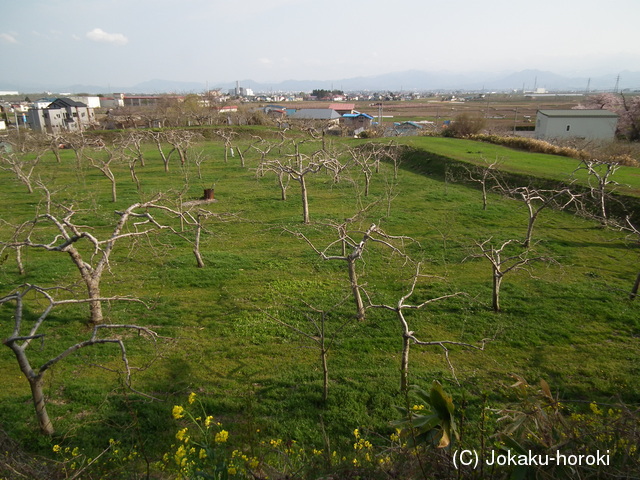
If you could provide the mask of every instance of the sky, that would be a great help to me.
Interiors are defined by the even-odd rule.
[[[623,70],[640,71],[640,0],[538,0],[527,2],[516,0],[239,0],[0,0],[0,91],[5,83],[34,83],[130,86],[152,79],[200,82],[213,87],[218,83],[247,79],[262,82],[277,82],[285,80],[334,80],[411,70],[434,72],[480,72],[509,73],[527,69],[545,70],[564,75],[616,74]]]

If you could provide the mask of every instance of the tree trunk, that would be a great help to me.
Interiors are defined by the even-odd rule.
[[[99,280],[92,279],[87,282],[87,286],[89,298],[92,299],[89,303],[90,311],[90,323],[94,325],[103,323],[102,305],[100,300],[96,300],[101,296],[99,284]]]
[[[278,180],[281,190],[281,198],[282,202],[287,200],[287,195],[286,193],[288,185],[288,179],[286,183],[285,183],[284,179],[285,173],[283,172],[279,172],[278,175]],[[288,177],[288,174],[285,175]]]
[[[640,273],[639,273],[636,278],[634,285],[630,294],[630,300],[634,300],[636,298],[640,284]]]
[[[406,332],[403,336],[403,348],[401,362],[401,379],[400,386],[402,392],[407,392],[408,388],[408,367],[409,359],[410,343],[410,339]]]
[[[358,320],[365,320],[365,309],[359,288],[358,283],[358,279],[356,269],[356,262],[354,258],[348,257],[347,261],[348,263],[348,268],[350,283],[355,302],[356,303],[357,317]]]
[[[309,214],[308,202],[307,189],[305,180],[304,176],[300,176],[299,183],[300,181],[301,189],[302,204],[303,212],[303,223],[306,224],[310,223]]]
[[[94,325],[103,323],[103,316],[102,312],[101,301],[96,299],[101,298],[100,283],[101,272],[97,272],[84,262],[78,250],[71,246],[67,247],[66,251],[71,257],[74,263],[77,267],[86,286],[89,299],[93,299],[89,302],[90,314],[89,323]]]
[[[482,192],[483,206],[483,210],[487,211],[487,197],[486,180],[483,180],[482,183]]]
[[[26,273],[22,260],[22,248],[23,247],[19,246],[15,248],[16,252],[16,261],[18,268],[19,275],[24,276]]]
[[[600,205],[601,215],[603,220],[606,224],[607,217],[606,206],[606,188],[605,186],[601,186],[599,194]]]
[[[27,376],[30,385],[35,409],[41,432],[45,435],[50,436],[54,434],[54,429],[47,412],[43,387],[44,382],[42,376],[34,376],[36,377]]]
[[[494,271],[493,278],[493,299],[492,304],[494,312],[500,312],[500,306],[499,299],[501,283],[503,278],[498,271]]]
[[[529,219],[527,231],[524,243],[523,244],[524,247],[527,248],[530,246],[531,239],[535,221],[537,216],[533,215],[535,216],[530,216]]]
[[[112,202],[115,203],[117,202],[117,186],[115,178],[112,173],[111,176],[109,178],[111,182],[112,198]]]
[[[328,401],[329,381],[329,375],[327,354],[327,350],[324,345],[324,338],[321,348],[321,354],[323,370],[323,401]]]
[[[46,403],[43,389],[44,383],[42,373],[37,376],[31,367],[23,348],[18,345],[15,341],[10,341],[5,343],[15,354],[21,371],[29,383],[32,394],[32,399],[36,413],[41,432],[46,435],[53,435],[54,429],[46,409]]]
[[[204,268],[205,266],[203,259],[200,252],[200,243],[201,231],[202,227],[200,223],[200,219],[198,217],[198,223],[196,227],[196,232],[193,252],[196,258],[198,268]]]

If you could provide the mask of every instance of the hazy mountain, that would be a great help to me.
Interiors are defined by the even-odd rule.
[[[253,89],[255,93],[266,92],[309,92],[314,89],[337,89],[345,91],[378,91],[382,90],[399,91],[454,91],[458,90],[479,91],[502,91],[543,88],[549,91],[573,91],[580,92],[600,90],[613,90],[616,86],[620,89],[640,90],[640,72],[625,71],[601,76],[587,77],[576,76],[568,77],[546,71],[528,70],[498,74],[483,72],[455,73],[409,70],[378,75],[321,81],[311,80],[288,80],[274,83],[258,82],[248,79],[238,81],[240,86]],[[0,83],[0,90],[15,90],[28,93],[48,91],[56,93],[63,92],[105,94],[116,92],[145,94],[172,93],[182,94],[203,92],[207,88],[219,88],[226,91],[235,87],[237,82],[188,82],[154,79],[131,86],[59,85],[48,85],[32,83]]]

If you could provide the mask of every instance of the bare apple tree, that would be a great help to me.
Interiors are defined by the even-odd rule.
[[[124,157],[120,148],[116,147],[108,147],[104,144],[102,147],[89,153],[85,153],[85,157],[88,159],[89,163],[92,167],[97,169],[110,181],[111,187],[112,202],[117,202],[117,184],[115,176],[111,167],[119,162],[123,161]]]
[[[287,201],[287,192],[290,182],[290,175],[282,168],[280,168],[278,162],[270,162],[266,160],[270,150],[275,146],[268,144],[259,148],[254,145],[254,147],[261,155],[258,167],[256,170],[256,177],[263,177],[267,172],[271,172],[275,174],[280,188],[282,201]]]
[[[181,226],[179,230],[172,227],[166,226],[170,231],[185,240],[193,246],[192,251],[196,260],[196,266],[199,268],[205,268],[205,263],[201,251],[201,238],[203,232],[210,233],[205,225],[208,220],[213,219],[223,222],[227,222],[237,218],[236,214],[230,213],[215,213],[202,208],[190,208],[207,202],[205,201],[184,202],[181,207],[187,207],[186,210],[158,204],[154,204],[149,207],[164,211],[179,219]],[[187,234],[189,229],[193,229],[193,237]]]
[[[509,190],[508,193],[513,196],[520,197],[527,206],[528,216],[528,227],[523,245],[526,249],[530,246],[535,223],[540,213],[545,209],[550,207],[559,210],[563,210],[579,200],[579,195],[572,193],[569,187],[553,190],[538,189],[530,187],[518,187]]]
[[[12,248],[26,247],[42,249],[47,251],[64,253],[68,255],[78,270],[87,290],[90,309],[90,324],[101,324],[103,320],[100,286],[103,274],[110,266],[109,261],[117,242],[123,239],[148,235],[153,231],[161,230],[167,227],[158,223],[148,210],[156,206],[160,196],[156,196],[152,201],[135,203],[123,210],[116,212],[119,219],[105,239],[100,241],[94,234],[90,226],[76,224],[72,218],[79,212],[72,206],[59,206],[59,213],[55,212],[49,195],[48,194],[45,212],[38,214],[30,223],[30,227],[21,226],[19,238],[14,237],[11,241],[0,244]],[[88,242],[89,251],[79,246],[79,242]],[[133,230],[127,230],[127,225],[133,220]]]
[[[199,134],[186,130],[171,129],[164,132],[165,133],[164,137],[165,141],[171,145],[172,149],[169,153],[168,158],[170,158],[173,152],[177,153],[180,161],[180,165],[184,166],[188,163],[189,151],[193,144],[195,142],[200,138]]]
[[[526,270],[533,276],[528,267],[534,262],[541,261],[556,263],[551,257],[539,256],[532,257],[530,248],[523,250],[517,246],[516,251],[507,253],[507,249],[513,244],[521,243],[516,240],[511,239],[503,242],[498,248],[491,243],[492,237],[482,242],[476,242],[476,246],[481,252],[472,256],[476,258],[485,258],[491,263],[493,284],[492,291],[492,307],[495,312],[501,312],[500,301],[500,295],[502,282],[506,274],[519,270]]]
[[[617,163],[591,159],[586,159],[581,161],[580,165],[574,170],[573,175],[580,171],[586,171],[588,182],[591,194],[597,203],[598,217],[603,224],[606,224],[609,218],[607,203],[616,187],[621,185],[611,178],[621,166]]]
[[[363,320],[365,316],[365,308],[361,291],[363,287],[360,283],[357,267],[357,261],[361,259],[369,243],[378,243],[387,247],[390,251],[403,257],[406,261],[410,261],[409,257],[404,253],[401,247],[394,244],[394,242],[402,244],[406,241],[416,242],[407,236],[393,236],[386,233],[374,223],[365,231],[354,230],[350,233],[347,232],[347,225],[354,221],[355,216],[343,223],[330,225],[336,230],[338,238],[330,243],[322,250],[318,249],[303,233],[287,231],[306,241],[309,246],[324,260],[331,261],[345,261],[347,266],[350,287],[356,307],[356,318]],[[339,248],[342,253],[333,253]]]
[[[464,295],[464,292],[457,292],[432,298],[417,304],[408,303],[408,301],[414,294],[417,283],[420,278],[430,277],[420,273],[420,263],[417,263],[416,270],[409,291],[399,299],[397,303],[393,304],[375,304],[371,302],[370,297],[368,307],[373,308],[382,309],[394,312],[402,328],[402,342],[403,346],[402,350],[400,371],[401,375],[400,383],[401,391],[406,392],[408,388],[409,360],[410,348],[412,344],[425,346],[434,345],[440,346],[443,350],[449,367],[456,382],[455,370],[449,356],[449,349],[447,346],[454,345],[472,348],[480,350],[484,350],[486,339],[482,341],[480,346],[458,341],[448,340],[426,341],[418,339],[411,328],[404,311],[415,310],[420,310],[433,303],[444,300]]]
[[[483,210],[487,210],[488,192],[492,181],[497,184],[499,184],[499,173],[498,166],[502,163],[502,159],[497,158],[491,162],[486,158],[482,156],[483,165],[478,165],[466,168],[469,179],[473,182],[480,184],[482,192]]]
[[[303,223],[307,224],[310,223],[308,196],[308,190],[306,176],[317,173],[325,168],[335,171],[341,167],[335,157],[329,156],[321,149],[311,154],[305,154],[301,153],[300,148],[301,142],[294,142],[295,153],[284,155],[283,159],[264,160],[258,167],[258,171],[270,171],[285,175],[299,183],[301,197],[303,216]],[[282,177],[279,176],[281,184],[282,186]]]
[[[630,216],[626,216],[624,223],[612,222],[608,223],[610,227],[616,225],[619,230],[628,234],[627,238],[637,244],[640,244],[640,228],[636,224],[632,222]],[[638,273],[632,288],[629,295],[629,299],[632,301],[635,300],[638,295],[638,291],[640,288],[640,273]]]
[[[44,152],[42,152],[32,155],[22,154],[20,157],[13,153],[0,153],[0,169],[7,171],[11,171],[27,188],[28,193],[32,194],[34,192],[31,178],[35,169],[39,163]]]
[[[113,344],[118,346],[124,367],[125,385],[133,390],[131,382],[132,372],[137,368],[131,365],[125,345],[126,335],[123,331],[133,331],[139,335],[143,335],[155,343],[157,334],[148,328],[131,324],[105,324],[95,325],[89,338],[71,345],[37,367],[32,366],[28,353],[28,347],[37,340],[39,345],[43,345],[47,334],[41,332],[45,327],[47,318],[54,308],[63,305],[92,302],[97,299],[77,299],[55,300],[51,293],[53,289],[46,289],[34,285],[26,284],[0,299],[0,305],[14,303],[13,329],[7,338],[3,339],[3,344],[13,351],[21,371],[29,383],[36,415],[41,432],[46,435],[53,435],[55,430],[47,411],[44,390],[44,378],[46,373],[59,362],[82,348],[102,344]],[[46,307],[34,321],[29,321],[25,315],[26,308],[25,301],[30,300],[37,301],[37,296],[43,297]],[[121,297],[98,298],[99,301],[123,300],[122,296]],[[106,336],[102,336],[106,332],[110,333]]]
[[[272,314],[268,312],[264,312],[272,321],[288,328],[313,343],[319,352],[323,374],[323,401],[327,402],[329,393],[329,370],[328,355],[331,348],[335,343],[339,335],[348,325],[353,320],[349,316],[343,317],[335,311],[345,300],[327,310],[322,310],[304,302],[305,311],[300,312],[308,326],[294,324],[294,322],[283,320],[280,316]],[[291,308],[286,309],[291,312]]]

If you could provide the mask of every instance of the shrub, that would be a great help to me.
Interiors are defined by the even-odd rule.
[[[467,113],[463,113],[458,115],[448,128],[443,131],[443,136],[454,137],[468,137],[477,134],[482,131],[486,123],[484,118],[480,117],[474,117]]]

